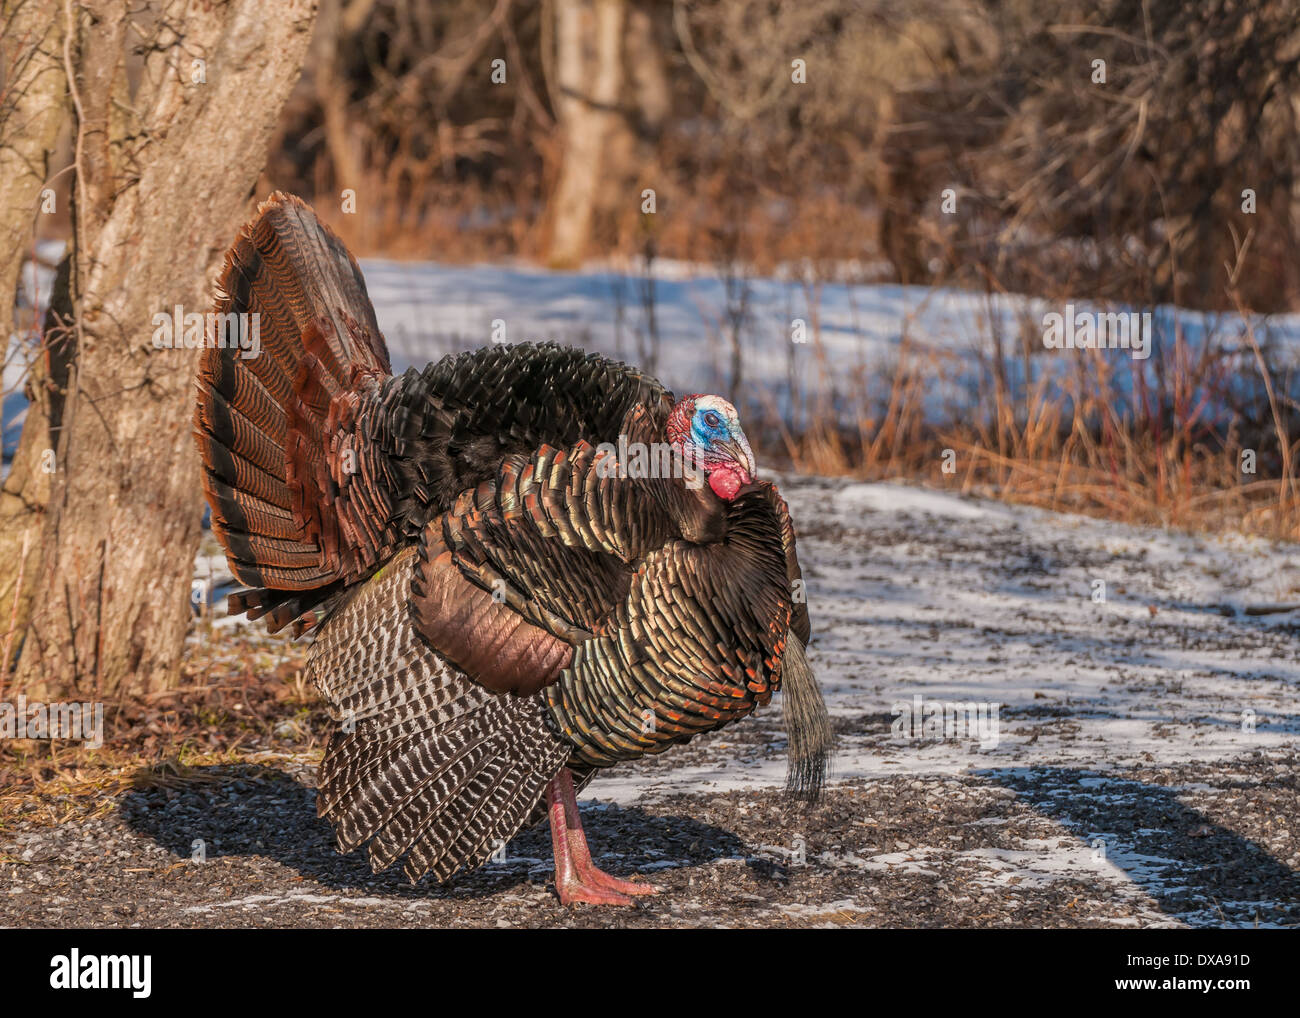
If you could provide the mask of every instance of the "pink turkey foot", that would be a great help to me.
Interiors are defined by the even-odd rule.
[[[603,872],[594,865],[580,820],[571,772],[565,767],[552,781],[546,790],[556,871],[556,888],[562,904],[568,905],[577,902],[614,905],[632,905],[632,896],[658,893],[658,888],[651,884],[619,879]]]

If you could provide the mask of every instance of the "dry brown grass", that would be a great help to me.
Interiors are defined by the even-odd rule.
[[[303,648],[284,642],[270,644],[260,635],[217,635],[191,643],[178,688],[105,705],[104,744],[98,749],[56,740],[0,740],[0,833],[19,820],[54,825],[75,817],[92,817],[110,810],[120,794],[137,787],[178,787],[191,782],[220,780],[221,768],[283,760],[288,756],[314,758],[322,754],[326,717],[319,699],[303,678]]]
[[[1275,390],[1274,373],[1250,328],[1245,331],[1269,405],[1265,429],[1238,419],[1224,432],[1203,425],[1204,402],[1192,399],[1211,385],[1209,375],[1224,368],[1222,360],[1179,358],[1167,386],[1172,399],[1149,414],[1117,412],[1126,397],[1106,362],[1098,356],[1063,389],[1040,377],[1027,392],[1013,396],[995,385],[979,399],[980,412],[936,423],[926,419],[923,402],[928,389],[945,369],[942,355],[910,350],[905,341],[882,411],[872,411],[864,380],[852,379],[848,390],[859,412],[849,428],[824,406],[798,434],[777,418],[771,398],[761,428],[769,436],[766,451],[784,458],[794,470],[824,475],[917,481],[947,490],[1125,522],[1213,532],[1229,530],[1300,541],[1300,503],[1287,398]],[[1247,447],[1255,452],[1260,472],[1252,476],[1241,471],[1241,454]],[[1248,428],[1255,438],[1242,439]]]

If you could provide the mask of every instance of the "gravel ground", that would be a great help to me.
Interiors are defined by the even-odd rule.
[[[791,802],[777,793],[675,794],[638,806],[585,803],[585,825],[601,866],[615,873],[641,872],[663,890],[630,909],[562,908],[550,887],[549,839],[544,824],[509,844],[504,858],[445,887],[411,886],[396,871],[374,875],[359,855],[339,856],[314,812],[308,767],[301,775],[275,768],[216,768],[181,789],[156,788],[131,792],[106,816],[56,825],[27,824],[10,839],[0,920],[15,926],[307,927],[422,926],[777,926],[1028,927],[1300,924],[1300,890],[1293,823],[1300,760],[1259,757],[1233,761],[1228,775],[1216,764],[1139,770],[1120,776],[1047,769],[974,776],[854,780],[838,785],[815,808]]]
[[[444,887],[408,884],[397,871],[373,876],[361,855],[339,856],[314,808],[315,743],[296,726],[264,725],[282,734],[235,766],[197,767],[180,778],[145,769],[133,789],[106,803],[58,795],[26,803],[0,831],[0,926],[715,926],[1100,927],[1300,925],[1300,753],[1300,661],[1295,613],[1248,615],[1251,604],[1296,599],[1296,550],[1260,542],[1190,538],[886,486],[804,481],[789,484],[817,635],[809,654],[823,681],[841,747],[830,789],[816,807],[794,803],[779,791],[785,751],[778,709],[659,757],[620,768],[592,784],[582,810],[597,862],[614,874],[643,873],[663,890],[631,908],[560,907],[551,888],[549,839],[545,827],[520,834],[499,860]],[[895,704],[914,696],[1000,704],[997,744],[980,748],[960,739],[899,740],[891,730]],[[1109,584],[1104,604],[1089,598],[1091,577]]]

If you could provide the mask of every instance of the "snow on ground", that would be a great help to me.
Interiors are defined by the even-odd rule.
[[[1058,762],[1119,765],[1145,760],[1215,759],[1253,749],[1292,745],[1300,728],[1300,662],[1294,655],[1295,613],[1242,622],[1221,613],[1259,603],[1300,600],[1300,549],[1255,540],[1199,538],[1004,505],[983,504],[889,485],[854,484],[820,489],[805,540],[811,606],[825,626],[814,659],[830,673],[830,694],[838,712],[877,711],[918,694],[928,699],[998,702],[1013,719],[998,746],[981,754],[983,767],[1001,767],[1030,757]],[[885,767],[940,769],[969,767],[970,755],[945,744],[919,752],[903,747]],[[1067,707],[1073,729],[1065,739],[1058,725],[1019,727],[1019,720]],[[842,556],[837,538],[856,529],[869,537],[869,551],[858,559]],[[843,773],[878,774],[881,763],[846,754]],[[797,486],[793,511],[799,512],[816,490]]]
[[[791,384],[813,393],[823,388],[822,369],[843,398],[849,378],[860,378],[870,399],[884,400],[900,357],[923,357],[930,380],[926,390],[927,412],[938,421],[976,405],[994,333],[1010,344],[1024,331],[1041,334],[1043,313],[1063,309],[1032,297],[987,295],[956,290],[814,279],[801,272],[743,279],[730,296],[716,266],[658,261],[648,278],[641,267],[594,266],[581,271],[559,272],[520,264],[460,266],[366,258],[360,264],[397,372],[447,354],[493,342],[554,341],[587,347],[653,369],[675,392],[731,389],[728,310],[744,294],[740,330],[745,379],[739,392],[730,393],[741,407],[787,410]],[[1237,388],[1257,385],[1257,372],[1238,316],[1160,307],[1153,311],[1154,353],[1147,361],[1133,361],[1127,351],[1106,351],[1115,391],[1129,392],[1139,373],[1153,389],[1175,356],[1175,333],[1198,354],[1208,334],[1235,358]],[[1085,354],[1079,351],[1046,351],[1032,358],[1009,357],[1004,364],[1013,399],[1045,374],[1064,384]],[[10,342],[3,372],[5,456],[12,455],[25,405],[19,391],[30,353],[15,340]],[[1255,320],[1256,339],[1274,347],[1278,365],[1300,366],[1300,313]],[[29,327],[52,284],[51,270],[24,268],[18,322]],[[651,343],[643,292],[646,278],[652,279],[656,342]],[[809,342],[792,342],[794,320],[807,323]],[[44,243],[40,255],[52,264],[60,256],[60,244]],[[1077,310],[1112,310],[1090,305],[1082,294]],[[1215,397],[1206,417],[1223,412]],[[850,416],[856,408],[846,399],[841,407]]]
[[[637,355],[636,333],[645,329],[640,276],[601,268],[563,273],[530,266],[474,265],[460,266],[368,259],[360,263],[397,371],[426,362],[439,354],[498,341],[551,340],[582,343],[607,353],[633,358]],[[744,330],[749,346],[745,375],[778,383],[786,378],[792,319],[815,320],[828,356],[835,366],[886,364],[904,337],[926,348],[963,354],[986,346],[990,328],[1013,336],[1026,316],[1041,330],[1043,313],[1061,308],[1035,298],[881,283],[813,282],[795,275],[749,278]],[[670,387],[686,389],[710,378],[717,368],[708,339],[725,326],[726,286],[713,266],[672,263],[656,268],[654,290],[657,329],[662,341],[661,375]],[[1237,315],[1193,312],[1170,307],[1156,309],[1157,326],[1177,324],[1194,344],[1208,331],[1230,334],[1241,326]],[[1267,333],[1291,345],[1300,340],[1300,313],[1257,320]],[[505,333],[493,330],[496,322],[504,323]],[[1092,305],[1079,301],[1079,313]]]
[[[656,265],[653,277],[655,331],[659,338],[654,371],[675,392],[729,387],[728,308],[738,308],[737,292],[745,297],[740,329],[745,381],[756,389],[734,393],[737,403],[787,408],[790,382],[817,390],[819,357],[824,355],[828,378],[840,386],[859,373],[882,399],[903,351],[927,359],[927,412],[938,421],[974,403],[995,333],[1011,350],[1022,331],[1041,336],[1045,312],[1063,312],[1061,306],[1021,295],[991,295],[948,289],[820,280],[799,272],[733,281],[731,295],[715,266],[669,263]],[[648,332],[641,273],[598,267],[579,272],[558,272],[524,265],[456,266],[369,259],[361,266],[397,371],[420,366],[439,355],[490,343],[550,340],[588,347],[631,362],[644,363]],[[1162,307],[1152,310],[1153,354],[1147,361],[1134,361],[1128,351],[1106,351],[1115,390],[1130,392],[1137,374],[1155,391],[1176,354],[1175,335],[1197,352],[1211,336],[1217,348],[1235,352],[1236,387],[1255,385],[1256,371],[1239,316]],[[1028,361],[1010,356],[1004,364],[1014,397],[1045,374],[1064,385],[1086,353],[1048,350]],[[1277,363],[1295,366],[1300,358],[1300,313],[1253,320],[1257,341],[1275,345]],[[795,319],[806,323],[810,340],[802,345],[791,341]],[[1114,310],[1081,300],[1074,302],[1078,313]]]

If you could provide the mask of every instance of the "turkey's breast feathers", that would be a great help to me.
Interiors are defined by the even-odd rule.
[[[494,478],[461,495],[454,508],[425,528],[410,603],[412,623],[429,645],[484,687],[503,694],[529,695],[543,690],[555,725],[589,764],[600,765],[651,751],[743,716],[769,699],[777,684],[793,606],[787,559],[784,504],[773,486],[762,481],[729,505],[707,493],[721,538],[701,543],[683,536],[679,505],[697,501],[678,478],[629,478],[606,471],[594,447],[582,441],[567,452],[544,447],[531,458],[511,458]],[[687,514],[688,529],[699,524],[701,509]]]

